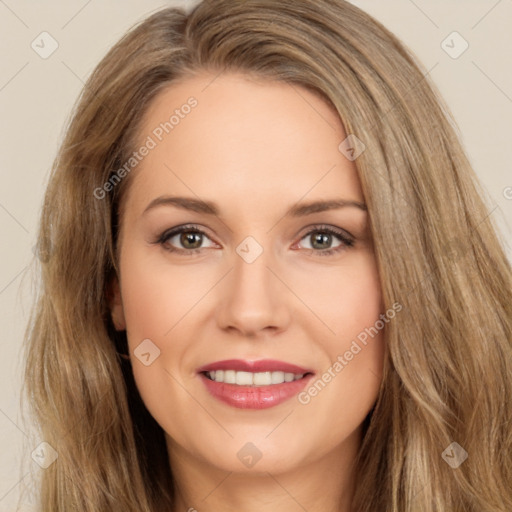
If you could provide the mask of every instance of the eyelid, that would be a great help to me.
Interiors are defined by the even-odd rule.
[[[179,225],[168,229],[163,231],[158,237],[158,241],[162,241],[182,232],[187,231],[191,231],[200,233],[210,238],[212,238],[208,234],[204,228],[196,224],[185,224]]]
[[[354,241],[356,237],[346,230],[333,225],[325,224],[319,224],[314,224],[307,226],[301,230],[297,236],[298,237],[300,236],[299,240],[303,239],[305,236],[309,235],[313,232],[321,231],[325,231],[333,233],[338,236],[346,238]],[[299,234],[303,232],[303,235]]]

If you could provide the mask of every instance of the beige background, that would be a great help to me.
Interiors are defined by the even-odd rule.
[[[130,26],[158,8],[187,3],[158,0],[77,0],[34,2],[23,0],[0,0],[0,29],[2,36],[0,76],[0,138],[2,145],[0,156],[0,230],[1,234],[0,307],[2,338],[0,365],[0,512],[13,511],[22,486],[30,481],[31,475],[43,471],[29,456],[40,440],[29,437],[29,429],[22,422],[18,405],[21,366],[20,349],[32,293],[32,276],[28,271],[34,243],[41,200],[51,163],[62,135],[63,125],[84,81],[107,50]],[[512,0],[355,0],[352,2],[375,16],[403,40],[417,55],[445,98],[459,125],[463,142],[476,171],[488,192],[489,211],[500,227],[504,241],[510,240],[512,220],[512,69],[510,65],[510,53],[512,49]],[[42,59],[31,47],[31,42],[46,30],[58,43],[58,48],[48,59]],[[453,60],[440,45],[454,31],[458,31],[470,46],[459,58]],[[457,52],[462,42],[450,37],[446,42]],[[29,496],[22,510],[31,510]],[[509,258],[512,254],[509,244],[507,251]]]

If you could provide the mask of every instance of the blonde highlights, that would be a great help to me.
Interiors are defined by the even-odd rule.
[[[159,91],[198,71],[240,71],[263,80],[279,80],[314,91],[337,111],[347,133],[356,135],[367,148],[355,161],[369,213],[385,308],[399,302],[404,308],[385,329],[387,353],[381,391],[368,420],[358,460],[354,512],[427,512],[506,512],[512,509],[512,273],[473,172],[461,146],[448,110],[419,64],[390,32],[362,11],[343,0],[219,0],[202,2],[189,13],[171,7],[154,14],[127,33],[101,61],[83,89],[56,160],[44,201],[39,237],[42,286],[27,336],[26,390],[44,439],[57,449],[60,460],[42,473],[41,510],[56,512],[152,512],[170,510],[173,502],[172,468],[168,468],[162,431],[145,408],[136,389],[129,365],[120,355],[126,350],[126,336],[113,328],[109,312],[109,282],[117,271],[117,228],[125,196],[135,170],[114,181],[136,147],[140,120]],[[443,460],[442,454],[455,440],[470,456],[455,470]]]

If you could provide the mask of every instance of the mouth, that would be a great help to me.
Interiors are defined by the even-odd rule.
[[[251,387],[270,386],[283,384],[303,379],[313,374],[312,372],[300,373],[295,373],[280,371],[253,372],[243,371],[238,371],[230,369],[226,370],[206,371],[200,373],[213,382],[229,384],[238,386]]]
[[[251,361],[239,360],[226,360],[210,364],[199,368],[197,372],[211,396],[224,403],[236,408],[261,410],[276,406],[301,392],[315,373],[311,370],[280,361],[270,360]]]

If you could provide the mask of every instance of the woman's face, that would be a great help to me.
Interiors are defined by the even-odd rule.
[[[363,421],[376,400],[381,380],[384,349],[380,317],[382,309],[379,279],[371,243],[363,197],[354,163],[338,147],[347,136],[336,114],[320,98],[302,88],[274,82],[255,82],[240,74],[202,75],[172,85],[155,98],[143,121],[136,158],[120,229],[120,286],[111,312],[117,329],[126,329],[135,381],[148,410],[166,432],[170,459],[192,458],[204,470],[214,467],[227,471],[285,471],[327,458],[357,451]],[[214,364],[216,383],[201,371]]]

